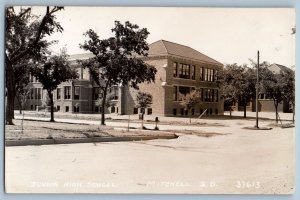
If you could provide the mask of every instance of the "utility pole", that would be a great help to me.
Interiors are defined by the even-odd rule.
[[[256,126],[254,127],[259,128],[258,125],[258,96],[259,90],[258,92],[259,88],[259,50],[257,53],[257,76],[256,91]]]

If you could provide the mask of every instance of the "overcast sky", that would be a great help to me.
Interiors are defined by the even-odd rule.
[[[114,21],[118,20],[123,23],[128,20],[133,23],[137,24],[141,27],[146,27],[150,33],[148,40],[149,44],[158,40],[162,39],[189,46],[225,64],[230,63],[236,63],[240,64],[249,63],[247,59],[251,58],[256,60],[257,50],[260,50],[261,60],[284,65],[289,67],[295,64],[295,35],[291,35],[291,28],[295,26],[295,13],[294,9],[269,9],[233,8],[231,9],[225,8],[142,8],[122,7],[65,7],[65,10],[57,13],[57,19],[64,28],[64,32],[54,34],[50,37],[60,41],[53,49],[57,53],[63,46],[67,47],[68,54],[83,53],[84,51],[79,48],[79,43],[83,43],[84,39],[83,33],[90,28],[95,30],[102,39],[111,36],[111,29],[114,25]],[[45,7],[39,7],[40,11],[45,11]]]

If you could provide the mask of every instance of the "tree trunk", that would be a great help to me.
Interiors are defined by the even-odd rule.
[[[142,120],[141,129],[144,129],[144,112],[142,112]]]
[[[52,91],[48,91],[48,95],[50,100],[50,113],[51,117],[50,118],[50,122],[54,122],[54,105]],[[46,105],[45,109],[46,111],[47,107]]]
[[[18,99],[19,105],[19,113],[22,114],[22,110],[24,109],[21,101],[19,100]]]
[[[246,109],[247,105],[245,105],[243,106],[244,110],[244,118],[246,118]]]
[[[14,117],[14,107],[15,89],[15,80],[14,73],[12,65],[6,62],[6,87],[7,91],[6,102],[6,124],[10,125],[14,125],[13,121]]]
[[[276,118],[276,123],[278,123],[278,105],[275,106]]]
[[[103,94],[103,98],[101,108],[102,109],[101,114],[101,125],[105,125],[105,109],[106,99],[107,93],[108,83],[107,83],[105,88],[104,89]]]
[[[293,112],[292,123],[295,123],[295,104],[291,104],[293,105]]]

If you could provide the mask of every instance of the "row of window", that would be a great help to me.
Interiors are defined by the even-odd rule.
[[[218,102],[219,97],[218,90],[219,89],[212,89],[204,88],[200,88],[199,92],[200,94],[200,98],[202,102]],[[173,101],[181,101],[183,96],[187,96],[186,95],[196,89],[194,87],[178,86],[174,86],[173,89]]]
[[[31,88],[29,92],[28,99],[34,99],[41,100],[43,96],[42,93],[42,88]]]
[[[144,111],[146,111],[145,108],[139,108],[141,109],[137,108],[134,108],[133,110],[133,114],[138,114],[139,109],[140,111],[140,113],[144,113],[148,115],[152,115],[152,108],[147,108],[147,112]]]
[[[71,86],[67,86],[63,87],[64,89],[64,99],[71,99]],[[79,99],[80,89],[78,86],[75,86],[74,89],[74,99]],[[61,93],[62,95],[62,88],[57,88],[56,92],[57,94],[56,93],[57,100],[61,99],[62,98]]]
[[[194,80],[196,79],[195,76],[196,69],[195,65],[191,65],[180,63],[174,62],[173,65],[173,77],[176,77],[186,79],[190,79]],[[212,69],[208,68],[200,67],[200,71],[199,78],[201,81],[215,82],[216,80],[217,69]]]
[[[118,112],[118,107],[112,106],[110,108],[110,113],[118,113],[119,111]],[[95,106],[95,110],[94,110],[97,114],[98,112],[101,113],[102,111],[102,107],[100,106]]]
[[[183,116],[184,115],[195,115],[195,110],[194,108],[190,110],[191,113],[188,112],[190,111],[183,109],[185,108],[180,108],[182,109],[177,109],[179,110],[178,114],[179,116],[179,114]],[[206,115],[211,115],[213,114],[213,110],[214,109],[210,108],[206,110]],[[173,115],[176,116],[177,114],[177,110],[175,107],[173,110]],[[218,110],[216,107],[214,114],[218,115]],[[201,115],[204,111],[202,108],[199,111]]]
[[[113,87],[109,88],[108,92],[111,96],[111,99],[109,100],[118,100],[118,86],[111,86]],[[98,99],[103,97],[101,89],[99,87],[95,87],[94,89],[93,87],[93,96],[94,100],[98,100]]]

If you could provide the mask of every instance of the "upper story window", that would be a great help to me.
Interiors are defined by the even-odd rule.
[[[79,99],[80,95],[80,87],[79,86],[75,86],[74,89],[74,99],[77,100]]]
[[[64,89],[64,99],[71,99],[71,86],[65,86]]]
[[[202,71],[204,71],[204,79],[202,79],[202,80],[210,82],[214,82],[216,80],[215,77],[215,70],[213,69],[205,68],[204,67]],[[201,71],[199,72],[201,73]],[[201,76],[201,74],[199,75]],[[201,78],[200,79],[201,81]]]
[[[180,63],[179,66],[179,78],[189,79],[190,77],[190,65]]]
[[[175,62],[173,64],[173,77],[177,77],[177,72],[178,64],[179,63]]]
[[[217,76],[218,70],[215,69],[214,72],[214,77],[213,81],[214,83],[217,79]]]
[[[204,68],[202,67],[200,67],[200,78],[199,76],[200,81],[201,81],[205,80],[203,78],[204,72]]]
[[[34,90],[35,94],[35,99],[42,99],[42,89],[40,88],[35,88],[35,92]]]
[[[194,80],[195,80],[195,65],[191,65],[190,71],[191,79]]]

